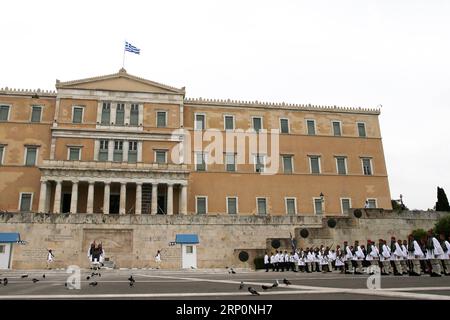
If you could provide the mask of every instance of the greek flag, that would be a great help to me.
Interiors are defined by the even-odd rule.
[[[136,54],[140,54],[140,49],[139,49],[136,47],[132,45],[128,42],[125,42],[125,51],[131,52]]]

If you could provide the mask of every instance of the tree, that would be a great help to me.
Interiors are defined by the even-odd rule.
[[[418,241],[421,239],[426,237],[427,236],[427,232],[423,229],[416,229],[411,232],[413,233],[411,233],[415,240]]]
[[[450,235],[450,215],[446,215],[438,220],[439,221],[435,224],[434,233],[438,235],[443,234],[444,234],[447,239]]]
[[[448,199],[443,188],[437,187],[437,199],[438,201],[436,203],[436,211],[450,211],[450,206],[448,200]]]

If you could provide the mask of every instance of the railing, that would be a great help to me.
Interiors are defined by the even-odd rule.
[[[125,170],[132,170],[167,171],[174,171],[181,172],[188,171],[188,166],[185,164],[169,164],[147,163],[134,163],[102,161],[82,161],[52,160],[44,160],[40,168],[49,169],[83,169],[87,170],[91,169],[98,170],[112,170],[116,169]]]

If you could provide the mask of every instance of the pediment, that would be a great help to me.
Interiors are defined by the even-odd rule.
[[[90,90],[113,91],[132,92],[155,93],[178,94],[184,95],[185,91],[184,87],[180,89],[172,87],[152,81],[137,77],[129,74],[122,68],[118,73],[104,76],[65,82],[61,82],[57,79],[56,86],[57,89],[73,89]]]

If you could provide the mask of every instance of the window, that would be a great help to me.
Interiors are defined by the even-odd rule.
[[[131,104],[130,117],[130,126],[138,126],[139,118],[139,105],[137,104]]]
[[[114,141],[114,146],[113,161],[116,162],[122,162],[123,160],[123,141]]]
[[[34,166],[36,165],[37,151],[37,147],[26,147],[26,152],[25,165],[28,166]]]
[[[196,171],[206,171],[206,167],[205,154],[201,152],[197,152],[199,153],[196,153],[195,166],[196,164]]]
[[[196,210],[197,214],[206,214],[207,212],[207,197],[201,196],[197,196],[196,199]]]
[[[310,166],[311,174],[320,174],[321,172],[320,161],[320,157],[318,156],[310,156]]]
[[[166,154],[168,153],[164,150],[156,150],[155,153],[155,162],[159,164],[163,164],[167,163]]]
[[[286,134],[290,133],[289,132],[289,123],[288,119],[284,118],[281,118],[280,121],[280,132]]]
[[[166,127],[167,125],[167,112],[163,111],[158,111],[157,114],[157,127]]]
[[[227,130],[233,130],[235,129],[234,120],[234,116],[230,115],[225,115],[224,118],[224,129]]]
[[[108,102],[104,102],[102,108],[101,124],[104,125],[110,125],[110,118],[111,104]]]
[[[32,106],[31,121],[32,122],[38,123],[41,122],[41,118],[42,108],[41,106]]]
[[[341,204],[342,214],[348,214],[351,207],[351,199],[349,198],[341,198]]]
[[[262,128],[262,117],[252,117],[252,121],[253,129],[254,131],[259,132]]]
[[[33,194],[31,193],[21,193],[20,196],[20,204],[19,211],[22,212],[30,212],[32,208],[32,200]]]
[[[288,155],[284,155],[286,156],[282,156],[283,160],[283,167],[284,173],[289,174],[293,172],[292,163],[292,156]]]
[[[100,144],[98,160],[101,161],[106,161],[110,160],[108,158],[108,140],[100,140]]]
[[[295,215],[297,213],[296,210],[296,199],[294,198],[285,198],[286,212],[289,215]]]
[[[237,207],[238,203],[237,197],[227,197],[227,213],[230,214],[237,214],[238,212],[238,211]]]
[[[365,123],[359,123],[357,124],[358,128],[358,131],[359,137],[366,137],[366,132]]]
[[[260,215],[266,215],[267,213],[267,203],[266,198],[257,198],[257,213]]]
[[[193,252],[193,246],[191,245],[187,246],[186,247],[186,254],[192,254]]]
[[[347,174],[347,170],[346,157],[336,157],[336,159],[337,173],[341,175],[345,175]]]
[[[81,148],[77,147],[69,147],[68,154],[69,152],[68,159],[69,160],[74,160],[78,161],[81,160]]]
[[[124,103],[118,103],[116,109],[116,117],[115,124],[121,126],[125,125],[124,124],[125,112],[125,107]]]
[[[227,153],[225,156],[226,171],[231,172],[235,172],[236,170],[235,158],[235,154],[233,153]]]
[[[255,166],[255,172],[260,173],[264,172],[265,162],[265,156],[263,155],[256,155],[254,156]]]
[[[315,120],[307,120],[307,134],[310,135],[314,135],[316,134],[315,125]]]
[[[314,198],[314,206],[315,214],[323,214],[323,200],[320,198]]]
[[[72,118],[72,123],[82,123],[83,115],[83,107],[73,107]]]
[[[377,200],[375,199],[367,199],[368,208],[377,208]]]
[[[205,119],[207,117],[203,114],[195,114],[195,120],[194,129],[197,130],[204,130],[205,128]]]
[[[362,158],[363,174],[366,175],[372,175],[372,171],[371,158]]]
[[[341,136],[341,122],[339,121],[333,121],[332,123],[333,131],[333,135],[336,136]]]
[[[137,161],[137,146],[138,142],[136,141],[129,141],[128,156],[128,163],[136,163]]]
[[[9,111],[10,107],[7,105],[0,105],[0,121],[8,121],[9,119]]]
[[[6,251],[6,245],[4,245],[0,244],[0,254],[4,254]]]
[[[4,164],[3,163],[3,160],[5,152],[5,147],[2,145],[0,145],[0,165]]]

